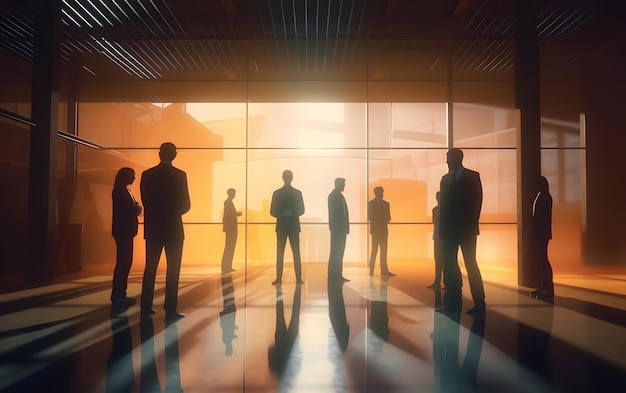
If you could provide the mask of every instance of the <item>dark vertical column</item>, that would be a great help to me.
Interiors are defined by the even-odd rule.
[[[532,6],[532,2],[528,0],[517,0],[517,20],[515,62],[515,77],[516,105],[519,115],[519,128],[517,148],[518,192],[518,284],[530,287],[537,287],[539,283],[539,272],[537,264],[534,259],[532,243],[527,231],[532,215],[532,205],[535,195],[535,179],[541,175],[540,124],[540,85],[539,52],[536,29],[536,20]]]
[[[30,157],[28,218],[29,246],[27,281],[38,284],[51,281],[54,273],[56,217],[57,138],[58,122],[60,45],[61,25],[61,0],[41,1],[42,7],[35,23],[32,89],[32,119],[35,124],[31,129],[30,142]]]

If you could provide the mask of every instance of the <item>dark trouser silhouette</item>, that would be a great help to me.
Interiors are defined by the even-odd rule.
[[[301,260],[299,242],[299,232],[287,233],[277,232],[277,248],[276,271],[278,282],[282,279],[283,272],[284,256],[287,238],[289,238],[289,242],[291,247],[294,263],[295,275],[297,280],[301,280]]]
[[[379,247],[380,249],[380,265],[382,273],[388,272],[387,258],[388,240],[388,233],[382,233],[378,234],[376,233],[372,233],[372,246],[369,264],[370,273],[374,271],[377,254]]]
[[[128,276],[131,268],[133,255],[133,249],[134,237],[114,237],[116,245],[116,263],[113,276],[111,299],[118,298],[124,298],[126,295]]]
[[[434,247],[434,253],[435,273],[435,277],[433,285],[440,286],[442,277],[443,269],[443,249],[442,242],[440,238],[436,238],[433,245]]]
[[[181,265],[183,244],[183,238],[163,241],[152,239],[146,239],[146,265],[143,276],[141,303],[141,310],[146,312],[152,308],[155,282],[156,274],[159,261],[163,248],[165,249],[167,265],[166,276],[166,289],[164,305],[165,312],[176,312],[177,308],[179,278]]]
[[[343,265],[343,259],[345,248],[346,243],[347,233],[340,231],[331,231],[331,237],[330,254],[328,268],[328,279],[335,279],[343,277],[342,269]]]
[[[549,294],[554,294],[553,273],[550,263],[548,259],[548,245],[549,239],[540,239],[534,238],[533,242],[535,253],[536,258],[540,269],[541,289],[547,290]]]
[[[234,255],[238,234],[237,230],[225,232],[225,245],[222,258],[221,265],[221,271],[224,273],[230,272],[232,270],[232,266]]]
[[[475,306],[483,306],[485,303],[485,297],[483,283],[481,275],[476,259],[476,235],[469,235],[458,240],[447,238],[443,238],[443,265],[444,283],[449,293],[454,294],[461,292],[462,281],[461,272],[458,263],[458,250],[460,246],[462,252],[470,286],[472,296]]]

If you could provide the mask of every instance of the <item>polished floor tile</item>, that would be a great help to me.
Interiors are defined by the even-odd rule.
[[[434,312],[446,292],[429,290],[432,266],[405,264],[395,269],[396,277],[368,276],[366,268],[348,265],[344,270],[348,283],[328,283],[325,264],[305,264],[303,285],[294,284],[293,270],[287,268],[282,286],[271,286],[275,270],[270,266],[239,266],[237,272],[223,277],[215,268],[183,267],[179,294],[180,311],[188,315],[175,323],[165,324],[163,311],[164,277],[159,275],[155,295],[155,316],[141,319],[137,305],[124,309],[112,308],[109,302],[111,274],[96,274],[44,287],[0,295],[0,392],[411,392],[619,392],[626,384],[626,301],[623,293],[580,288],[576,280],[610,281],[611,285],[624,284],[625,276],[600,274],[586,277],[558,276],[555,302],[546,302],[528,297],[528,289],[510,285],[485,269],[487,312],[475,318],[465,312],[473,306],[466,288],[461,309],[445,313]],[[129,280],[129,295],[139,298],[141,272],[133,272]]]

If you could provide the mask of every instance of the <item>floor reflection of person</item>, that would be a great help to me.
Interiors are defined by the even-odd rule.
[[[342,353],[346,351],[349,340],[349,326],[347,319],[343,294],[343,287],[344,283],[341,281],[330,281],[327,288],[328,292],[329,316],[334,333]]]
[[[305,210],[302,193],[291,185],[293,178],[293,173],[289,170],[284,170],[282,176],[284,184],[281,188],[274,191],[271,202],[270,209],[270,214],[276,218],[277,253],[276,260],[276,279],[271,283],[274,285],[280,285],[282,280],[285,246],[288,238],[290,244],[293,256],[296,281],[299,284],[303,283],[300,249],[300,232],[301,230],[299,217],[304,214]]]
[[[179,345],[178,328],[176,324],[167,324],[165,329],[164,338],[165,370],[165,393],[182,393],[183,391],[181,382],[180,367]]]
[[[336,177],[333,190],[328,196],[328,201],[329,227],[331,235],[330,248],[330,253],[328,265],[328,281],[342,281],[346,282],[351,281],[343,276],[343,260],[345,249],[347,236],[349,233],[349,216],[347,204],[342,193],[345,188],[345,179]]]
[[[220,324],[222,331],[222,340],[225,345],[225,354],[230,357],[233,353],[233,341],[238,338],[236,334],[236,310],[233,280],[232,275],[224,275],[221,279],[223,298],[223,309],[220,313]]]
[[[434,321],[432,334],[435,386],[435,392],[470,392],[479,391],[477,379],[477,372],[482,350],[485,328],[485,315],[476,315],[472,323],[465,355],[461,364],[459,363],[460,319],[461,308],[449,309],[446,313],[434,313]]]
[[[369,329],[374,335],[370,340],[370,344],[373,348],[373,354],[378,355],[382,352],[383,344],[389,341],[390,335],[388,311],[387,292],[388,282],[387,284],[388,277],[383,277],[380,282],[380,290],[377,291],[374,280],[370,280],[370,314],[368,322]]]
[[[236,210],[233,200],[236,194],[236,190],[230,187],[227,191],[228,198],[224,201],[223,214],[223,231],[225,234],[225,244],[221,264],[221,270],[222,274],[227,274],[235,271],[232,266],[238,235],[238,222],[237,218],[243,214]]]
[[[116,313],[112,313],[111,317],[112,345],[110,353],[107,362],[107,374],[105,391],[108,393],[119,393],[130,392],[134,389],[135,377],[132,355],[132,336],[130,328],[128,316],[117,315]]]
[[[140,346],[141,362],[139,387],[140,393],[153,393],[162,392],[157,370],[154,337],[154,327],[151,318],[141,318],[140,323],[140,328],[141,348]]]
[[[279,378],[281,386],[289,385],[289,381],[285,377],[295,378],[297,373],[293,372],[299,370],[299,366],[300,356],[289,357],[296,351],[294,347],[299,335],[300,310],[301,298],[301,285],[296,285],[294,292],[292,311],[289,324],[286,323],[284,307],[283,292],[281,287],[276,287],[276,322],[275,339],[274,343],[268,350],[268,360],[270,368]],[[292,372],[285,372],[288,366]]]

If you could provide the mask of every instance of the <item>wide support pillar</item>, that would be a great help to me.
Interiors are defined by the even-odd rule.
[[[518,284],[535,288],[539,286],[540,277],[538,265],[535,261],[532,240],[529,234],[529,228],[532,215],[532,207],[536,192],[536,179],[541,176],[540,115],[540,76],[539,49],[537,41],[536,19],[531,0],[518,0],[515,63],[515,79],[516,105],[518,112],[518,137],[517,146],[518,190]]]
[[[57,200],[56,190],[57,186],[57,143],[59,96],[60,43],[61,31],[61,0],[48,0],[43,2],[40,14],[36,16],[35,27],[32,78],[32,120],[35,125],[31,128],[30,141],[29,191],[28,212],[28,265],[26,281],[32,284],[42,284],[52,281],[55,269],[57,220],[56,216]]]

